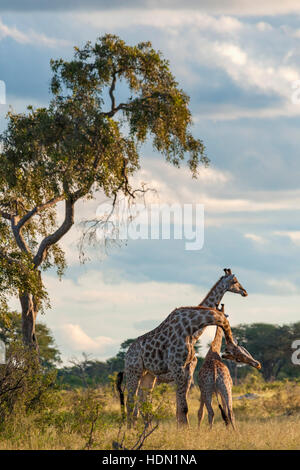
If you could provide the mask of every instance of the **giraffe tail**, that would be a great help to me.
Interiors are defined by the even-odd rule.
[[[123,381],[124,376],[124,372],[120,371],[117,376],[116,387],[119,394],[120,402],[122,416],[124,419],[125,414],[124,397],[124,393],[121,386]]]
[[[226,425],[227,426],[228,426],[230,422],[229,418],[221,405],[219,403],[219,408],[221,412],[221,415]]]

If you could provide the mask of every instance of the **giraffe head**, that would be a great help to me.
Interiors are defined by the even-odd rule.
[[[239,282],[235,275],[231,273],[231,269],[227,268],[224,268],[225,275],[223,276],[222,280],[226,287],[228,292],[236,293],[241,295],[245,298],[248,294],[247,292]]]
[[[222,355],[222,359],[225,359],[235,361],[235,362],[247,364],[253,367],[259,369],[257,370],[261,369],[261,365],[260,362],[256,361],[248,351],[243,347],[233,343],[227,345],[225,351]]]

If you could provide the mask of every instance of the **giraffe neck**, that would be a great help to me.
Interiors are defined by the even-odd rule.
[[[183,334],[185,334],[191,338],[194,345],[195,335],[201,330],[208,326],[213,325],[217,325],[222,326],[223,332],[224,330],[225,338],[227,343],[233,343],[233,338],[230,326],[228,321],[226,317],[215,310],[211,309],[210,308],[208,313],[206,308],[197,308],[189,311],[191,315],[187,323],[183,327]],[[187,320],[186,316],[184,320]]]
[[[215,335],[214,339],[211,344],[210,349],[210,351],[220,354],[222,344],[223,332],[222,328],[217,326]]]
[[[199,305],[199,306],[215,308],[221,301],[224,295],[228,289],[225,282],[223,282],[224,278],[225,277],[221,277],[210,290],[206,296]],[[193,343],[197,342],[202,334],[204,330],[204,328],[197,330],[193,335]]]
[[[206,296],[199,305],[207,307],[211,307],[213,308],[220,303],[223,297],[227,290],[227,287],[225,282],[223,282],[224,277],[221,277],[217,282],[211,289]]]

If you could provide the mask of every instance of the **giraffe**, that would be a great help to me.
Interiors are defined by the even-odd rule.
[[[139,388],[142,377],[148,374],[155,376],[168,373],[177,386],[176,394],[177,412],[176,412],[178,424],[188,424],[188,416],[187,395],[190,377],[189,367],[194,359],[193,335],[202,328],[211,325],[218,325],[224,330],[225,338],[227,345],[226,350],[228,354],[236,355],[240,348],[234,341],[229,323],[225,315],[218,310],[201,306],[183,307],[177,308],[155,329],[139,337],[131,344],[125,356],[125,372],[128,392],[127,401],[127,414],[128,428],[132,423],[132,418],[135,397]]]
[[[230,268],[224,268],[224,274],[213,286],[199,305],[203,307],[211,307],[213,308],[220,303],[225,293],[230,292],[238,294],[244,297],[248,296],[247,292],[232,272]],[[138,394],[139,398],[138,403],[141,403],[145,402],[152,392],[156,383],[172,383],[173,379],[172,374],[169,372],[165,374],[161,374],[156,377],[149,373],[144,375],[141,380]],[[188,392],[193,381],[193,376],[197,363],[197,358],[194,354],[193,360],[189,363],[187,372],[188,376]],[[193,345],[197,342],[205,329],[205,327],[200,329],[193,334]],[[134,412],[135,416],[137,416],[138,410],[138,404],[137,402]]]
[[[260,370],[261,366],[260,363],[254,359],[246,349],[241,347],[232,354],[228,352],[224,354],[221,359],[220,353],[223,335],[223,330],[217,325],[215,336],[198,375],[198,383],[201,395],[200,398],[200,406],[198,412],[198,428],[203,418],[204,404],[208,413],[208,421],[211,428],[213,423],[214,413],[211,403],[214,392],[217,398],[222,417],[227,425],[231,424],[235,430],[235,423],[232,405],[232,381],[230,373],[226,365],[222,362],[222,358],[230,359],[238,362],[242,362],[250,365]],[[218,395],[221,397],[222,407],[219,402]],[[224,303],[220,311],[224,312]]]

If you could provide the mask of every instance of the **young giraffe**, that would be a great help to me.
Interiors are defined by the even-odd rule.
[[[248,296],[247,292],[239,282],[235,275],[232,273],[230,268],[224,268],[225,274],[215,283],[206,296],[199,305],[202,307],[211,307],[213,308],[220,303],[225,293],[228,292],[239,294],[244,297]],[[149,373],[144,375],[141,380],[138,394],[139,398],[138,402],[141,403],[145,402],[150,395],[156,383],[170,383],[174,381],[172,375],[170,372],[160,375],[156,377]],[[197,363],[197,357],[194,355],[193,359],[187,367],[188,383],[188,392],[193,381],[193,376]],[[195,332],[192,339],[193,345],[197,342],[205,329],[205,327]],[[134,412],[135,416],[137,416],[138,410],[138,405],[137,403]]]
[[[228,354],[236,355],[239,349],[233,338],[228,320],[223,313],[215,309],[198,306],[196,307],[183,307],[175,309],[157,328],[137,338],[130,346],[125,356],[125,372],[128,392],[127,403],[127,418],[129,428],[131,424],[135,398],[142,377],[147,374],[157,376],[168,373],[177,386],[176,396],[178,424],[188,424],[187,392],[190,378],[189,367],[195,356],[193,339],[193,335],[202,328],[211,325],[219,325],[224,331]]]
[[[222,361],[220,354],[223,335],[223,330],[217,326],[215,336],[198,375],[198,383],[201,395],[200,400],[200,406],[198,412],[198,428],[203,418],[204,404],[208,413],[208,420],[210,427],[212,427],[214,416],[214,412],[211,404],[214,392],[216,395],[221,413],[226,425],[230,423],[235,430],[235,423],[232,405],[232,381],[230,373],[227,367]],[[228,359],[248,364],[260,370],[261,366],[260,363],[254,359],[248,351],[241,347],[240,350],[232,354],[226,353],[221,357]],[[219,402],[218,395],[221,397],[222,407]],[[224,305],[223,303],[221,311],[224,313]],[[239,354],[241,350],[244,354]]]

